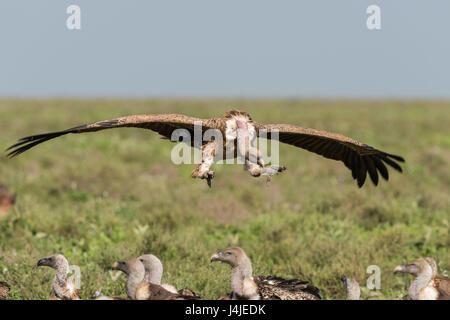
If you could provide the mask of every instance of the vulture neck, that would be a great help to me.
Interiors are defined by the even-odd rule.
[[[358,288],[347,288],[347,300],[360,300],[360,289]]]
[[[409,289],[409,293],[410,297],[414,300],[417,300],[419,296],[420,291],[427,286],[432,279],[433,275],[433,270],[428,264],[423,271],[419,274],[418,275],[412,283]]]
[[[56,271],[56,272],[53,283],[53,288],[55,293],[57,297],[62,298],[64,297],[64,295],[66,284],[67,276],[69,272],[69,265],[66,259],[62,263],[57,266]]]
[[[126,291],[129,298],[135,300],[136,298],[136,291],[139,284],[140,283],[143,281],[143,275],[138,273],[133,272],[129,274],[128,277],[126,284]]]
[[[235,266],[233,268],[231,280],[231,286],[234,293],[240,296],[244,296],[244,281],[247,277],[248,278],[252,279],[252,267],[250,259],[246,256],[242,257],[240,262]]]
[[[153,256],[149,263],[149,268],[148,272],[147,269],[144,278],[144,282],[146,282],[160,285],[161,283],[162,276],[163,272],[163,267],[161,262],[157,257]]]

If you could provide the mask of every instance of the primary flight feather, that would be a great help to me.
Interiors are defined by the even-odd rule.
[[[384,152],[340,134],[333,133],[286,124],[261,124],[254,121],[246,111],[232,110],[226,113],[225,117],[220,118],[202,119],[179,114],[139,115],[126,116],[120,118],[92,123],[60,131],[24,137],[8,149],[8,157],[14,157],[45,141],[71,133],[78,133],[93,132],[108,129],[126,127],[132,127],[148,129],[157,132],[165,138],[172,139],[175,130],[182,129],[193,137],[196,126],[200,125],[202,134],[211,129],[218,131],[223,139],[211,139],[211,141],[203,141],[187,140],[192,147],[201,148],[202,152],[201,162],[192,173],[192,178],[207,179],[209,187],[215,175],[210,169],[211,165],[218,160],[218,154],[228,154],[230,146],[234,147],[232,157],[240,155],[245,159],[245,168],[252,176],[257,177],[264,175],[271,176],[285,170],[286,167],[277,165],[265,166],[260,151],[251,144],[259,134],[266,133],[267,139],[275,139],[277,134],[279,141],[319,154],[326,158],[341,161],[351,172],[359,187],[363,187],[368,172],[373,184],[378,185],[378,173],[387,181],[389,176],[387,165],[402,173],[402,169],[397,162],[404,162],[403,157]],[[244,144],[240,146],[238,137],[243,137]]]

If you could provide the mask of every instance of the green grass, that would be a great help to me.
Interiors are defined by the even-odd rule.
[[[181,113],[202,117],[221,116],[234,105],[249,112],[257,122],[288,123],[341,133],[378,148],[405,157],[404,175],[391,170],[390,182],[382,181],[376,189],[368,179],[363,189],[358,189],[349,172],[342,164],[287,145],[280,146],[280,162],[288,167],[288,171],[276,177],[267,185],[264,178],[254,179],[238,165],[215,165],[216,177],[210,190],[204,181],[191,180],[190,173],[195,165],[173,165],[170,160],[171,143],[159,139],[157,134],[147,130],[126,128],[58,138],[11,160],[2,155],[0,162],[0,180],[18,194],[17,204],[7,217],[0,220],[0,281],[10,282],[13,299],[47,299],[51,294],[52,269],[35,267],[38,259],[56,253],[63,253],[71,263],[80,266],[82,274],[82,297],[91,299],[97,290],[108,295],[125,296],[123,275],[114,281],[109,267],[115,261],[151,252],[161,258],[165,269],[163,281],[179,287],[190,287],[206,298],[214,299],[230,291],[230,269],[226,265],[209,263],[209,256],[217,250],[233,245],[242,246],[252,260],[254,273],[307,279],[322,290],[325,299],[344,298],[340,274],[356,278],[363,287],[367,280],[366,267],[377,264],[381,269],[381,291],[363,290],[363,298],[398,298],[406,294],[411,277],[391,275],[394,266],[414,258],[430,256],[437,260],[441,275],[450,269],[450,103],[425,101],[348,101],[160,100],[146,101],[106,100],[44,101],[0,100],[0,150],[4,149],[22,137],[130,114],[155,113]]]

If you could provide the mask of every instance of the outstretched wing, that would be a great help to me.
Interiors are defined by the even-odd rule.
[[[384,152],[345,136],[338,134],[286,124],[271,124],[267,125],[257,124],[255,126],[261,135],[261,131],[266,131],[268,139],[272,138],[271,132],[279,132],[279,141],[299,147],[323,156],[325,158],[342,161],[352,172],[353,178],[357,180],[359,188],[363,186],[368,172],[375,186],[378,184],[378,171],[384,179],[388,181],[389,175],[385,163],[401,173],[403,169],[395,161],[404,162],[402,157]]]
[[[203,131],[212,128],[211,126],[216,122],[211,119],[206,120],[178,114],[161,114],[159,115],[137,115],[127,116],[111,120],[107,120],[84,125],[61,131],[42,134],[25,137],[19,140],[19,142],[7,149],[9,151],[8,156],[13,157],[18,155],[39,144],[51,139],[71,133],[78,133],[93,132],[108,129],[124,127],[132,127],[149,129],[159,133],[166,138],[171,139],[172,134],[175,129],[185,129],[189,131],[191,135],[191,145],[193,145],[194,137],[194,124],[201,121],[201,127]]]
[[[295,279],[287,280],[279,277],[269,276],[254,276],[254,280],[258,287],[262,299],[269,300],[317,300],[321,299],[320,294],[320,290],[306,281]]]

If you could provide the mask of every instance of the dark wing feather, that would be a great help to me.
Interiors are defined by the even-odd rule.
[[[384,152],[345,136],[338,134],[295,126],[287,124],[272,124],[266,125],[255,123],[255,126],[261,137],[261,132],[266,131],[268,139],[276,138],[274,132],[278,132],[279,141],[302,148],[320,155],[326,158],[335,160],[342,161],[347,168],[351,170],[353,178],[357,180],[358,186],[363,187],[368,172],[373,184],[378,185],[378,172],[385,180],[389,180],[389,174],[385,164],[387,164],[396,170],[402,173],[402,169],[396,161],[401,162],[405,162],[402,157]]]
[[[268,300],[317,300],[321,299],[320,294],[320,290],[306,281],[295,279],[287,280],[279,277],[269,276],[254,276],[254,280],[258,287],[261,298]]]
[[[216,119],[211,119],[205,120],[178,114],[162,114],[160,115],[135,115],[123,117],[111,120],[102,121],[84,125],[61,131],[35,135],[22,138],[15,144],[7,149],[9,157],[13,157],[18,155],[43,142],[71,133],[78,133],[93,132],[108,129],[124,127],[132,127],[149,129],[159,133],[164,137],[170,139],[175,129],[187,129],[191,135],[191,145],[194,145],[194,124],[201,121],[201,127],[203,131],[210,129],[215,129],[217,123]]]

